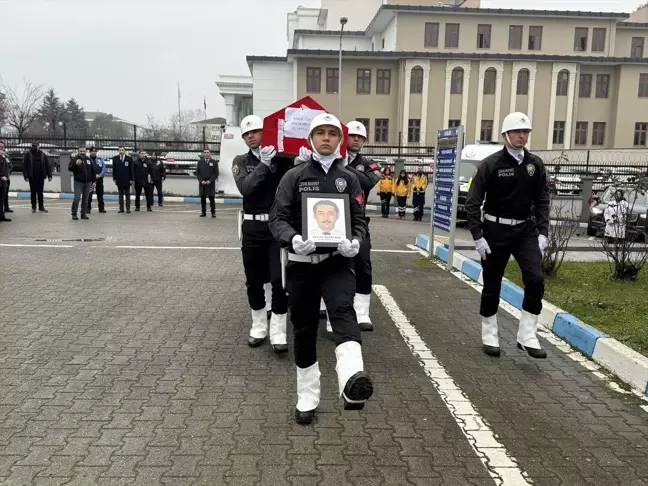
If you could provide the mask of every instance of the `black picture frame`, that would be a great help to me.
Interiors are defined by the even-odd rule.
[[[350,205],[349,195],[344,193],[318,193],[314,192],[310,193],[304,192],[302,195],[302,236],[305,241],[309,239],[315,242],[316,247],[326,247],[337,248],[338,244],[344,239],[352,240]],[[332,231],[333,235],[323,235],[315,217],[313,212],[314,208],[320,201],[333,203],[338,210],[339,217]]]

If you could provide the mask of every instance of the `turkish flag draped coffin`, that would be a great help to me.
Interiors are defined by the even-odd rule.
[[[264,118],[262,138],[262,146],[274,146],[279,154],[297,156],[301,147],[307,147],[312,150],[308,141],[310,125],[314,117],[323,113],[329,113],[311,97],[306,96]],[[343,135],[343,140],[340,148],[341,156],[346,157],[346,139],[348,132],[346,126],[342,123]]]

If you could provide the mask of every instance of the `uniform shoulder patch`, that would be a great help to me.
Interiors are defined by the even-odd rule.
[[[335,180],[335,186],[338,191],[338,192],[343,193],[347,186],[347,182],[346,180],[342,178],[339,178]]]
[[[358,203],[360,206],[364,206],[365,202],[364,194],[361,192],[354,197],[354,198]]]
[[[234,175],[238,174],[239,170],[239,165],[235,163],[232,166],[232,172]]]
[[[527,163],[526,169],[529,175],[530,176],[532,177],[535,173],[536,169],[535,165],[531,163],[529,163],[528,165]]]

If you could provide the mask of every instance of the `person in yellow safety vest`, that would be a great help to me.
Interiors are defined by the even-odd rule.
[[[394,180],[392,176],[392,172],[390,168],[385,168],[383,174],[383,179],[379,181],[377,188],[377,192],[381,199],[381,206],[382,218],[388,218],[390,210],[390,203],[393,196],[394,186]]]
[[[422,168],[419,168],[416,175],[413,178],[412,184],[413,198],[412,202],[414,215],[413,220],[416,221],[422,221],[424,210],[425,195],[428,184],[428,177],[424,173]]]
[[[401,170],[398,179],[394,183],[394,187],[393,192],[397,199],[398,209],[398,213],[399,219],[404,219],[406,211],[407,205],[407,199],[412,193],[412,187],[410,179],[405,170]]]

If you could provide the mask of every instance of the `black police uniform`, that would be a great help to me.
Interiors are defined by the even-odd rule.
[[[215,185],[219,175],[219,167],[217,162],[212,159],[207,160],[201,157],[197,165],[196,175],[199,182],[210,181],[210,185],[199,185],[199,195],[201,199],[201,216],[206,216],[206,199],[209,198],[212,217],[215,217],[215,197],[216,189]]]
[[[118,155],[112,158],[112,176],[119,192],[119,212],[124,212],[124,203],[125,203],[127,211],[130,212],[130,189],[134,179],[134,164],[132,158],[128,155],[124,154],[124,156]]]
[[[371,242],[368,226],[370,218],[365,215],[367,226],[367,232],[365,238],[361,241],[359,252],[354,259],[354,263],[356,276],[356,294],[369,295],[372,293],[372,267],[370,258]],[[373,188],[382,178],[379,171],[380,167],[378,163],[368,161],[362,154],[357,154],[353,160],[349,162],[347,166],[357,177],[364,194],[365,204],[369,197],[370,193]],[[360,326],[362,330],[371,330],[372,327],[370,322],[359,322]],[[365,206],[363,206],[363,211],[365,211]]]
[[[11,176],[13,169],[13,165],[11,161],[10,157],[5,154],[5,159],[8,165],[7,181],[6,190],[4,196],[4,200],[0,200],[0,205],[3,205],[5,213],[13,213],[9,205],[9,199],[8,195],[10,190],[10,184]]]
[[[524,157],[521,163],[504,148],[481,162],[473,179],[466,203],[468,225],[474,240],[484,237],[492,252],[482,261],[484,286],[481,299],[480,314],[486,318],[497,314],[502,279],[509,259],[512,254],[520,267],[525,288],[523,310],[534,315],[540,315],[544,290],[544,278],[542,272],[542,256],[538,242],[538,233],[548,237],[550,202],[545,165],[540,158],[524,149]],[[480,212],[483,201],[484,221]],[[500,218],[506,219],[511,221],[501,221]]]
[[[5,216],[5,207],[4,200],[9,188],[9,184],[8,180],[9,176],[9,159],[4,154],[0,154],[0,221],[12,221]],[[2,180],[3,176],[7,178],[7,180]]]
[[[147,211],[152,211],[153,201],[153,189],[152,182],[153,172],[151,160],[147,158],[143,160],[138,157],[134,164],[135,196],[135,210],[140,211],[140,201],[142,190],[144,190],[147,207]]]
[[[302,222],[302,193],[341,193],[349,195],[352,239],[362,242],[368,231],[363,209],[365,199],[357,177],[349,170],[341,166],[341,159],[335,160],[326,174],[320,163],[312,159],[288,171],[280,182],[270,214],[270,230],[281,245],[289,250],[289,260],[286,270],[286,280],[293,327],[295,360],[298,368],[307,368],[317,361],[316,347],[320,302],[320,296],[325,300],[333,330],[333,339],[337,346],[350,340],[361,344],[361,337],[353,304],[356,285],[353,260],[342,256],[332,248],[318,247],[309,256],[310,262],[289,261],[293,256],[292,241],[294,236],[303,235]]]
[[[274,201],[279,183],[288,170],[293,166],[292,159],[281,157],[274,157],[269,167],[262,163],[252,151],[245,154],[234,157],[232,171],[236,185],[243,198],[244,219],[242,225],[242,252],[248,300],[251,309],[256,311],[266,308],[264,284],[269,281],[272,286],[272,313],[279,315],[286,315],[288,303],[285,291],[282,284],[280,252],[280,245],[271,233],[268,222],[270,210]]]
[[[159,206],[163,206],[163,182],[166,178],[166,169],[163,161],[157,158],[158,157],[153,157],[151,160],[153,175],[152,179],[153,185],[157,192],[158,204]]]

